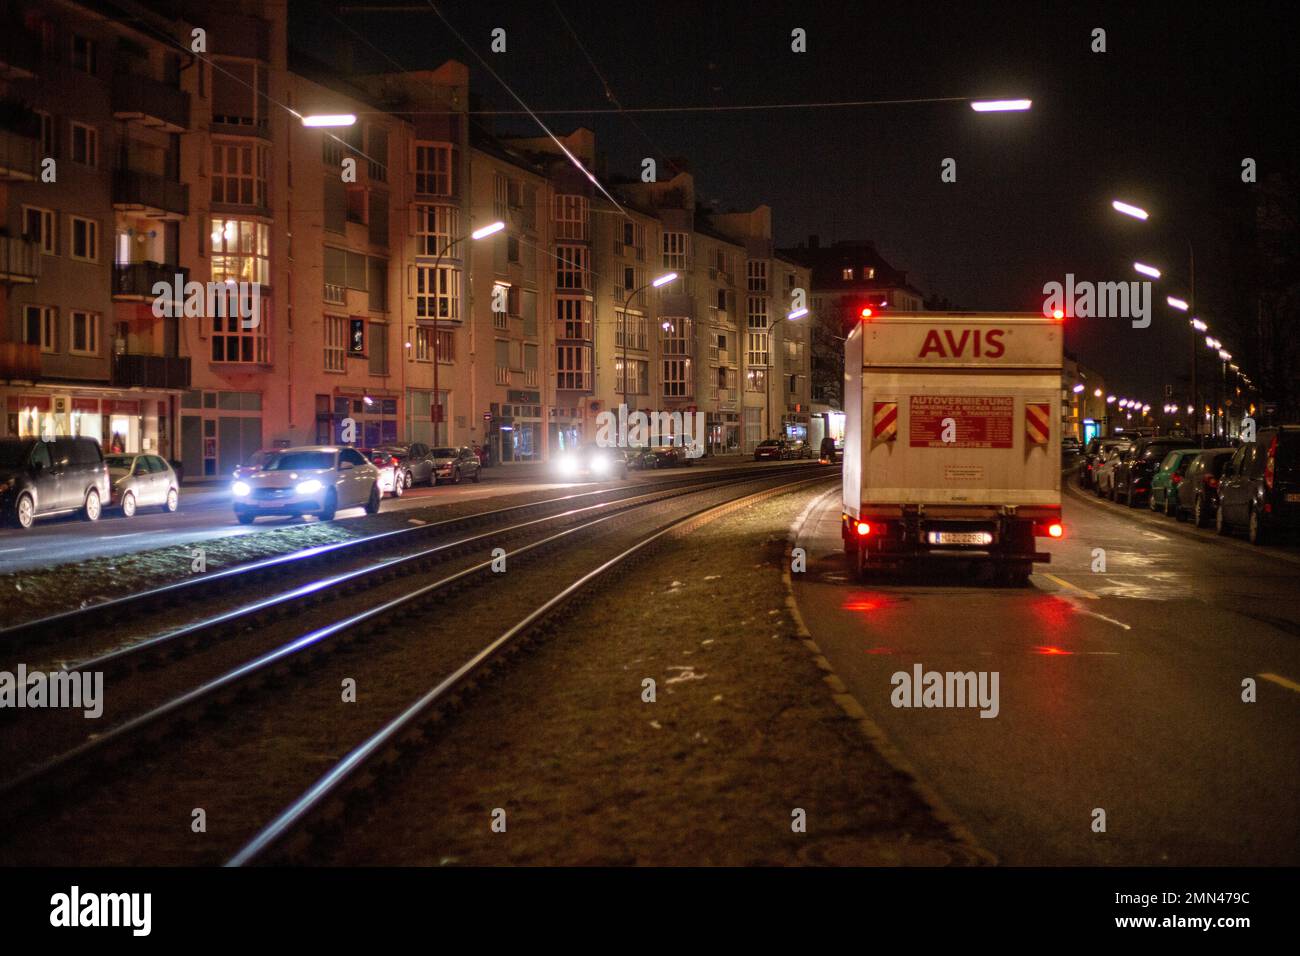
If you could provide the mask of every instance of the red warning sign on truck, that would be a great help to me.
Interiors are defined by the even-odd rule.
[[[973,396],[913,395],[910,399],[909,443],[911,447],[994,448],[1012,448],[1014,439],[1013,419],[1015,399],[1011,396]]]

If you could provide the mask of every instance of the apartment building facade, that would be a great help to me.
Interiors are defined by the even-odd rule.
[[[803,324],[774,329],[805,274],[772,252],[770,210],[711,217],[698,208],[689,172],[660,183],[613,185],[614,203],[548,138],[498,138],[470,124],[468,68],[452,60],[431,71],[348,77],[291,51],[284,0],[232,0],[217,12],[196,0],[166,5],[187,19],[167,19],[137,0],[121,0],[131,16],[119,23],[74,0],[32,0],[9,5],[10,27],[0,44],[0,315],[0,397],[5,435],[85,434],[122,451],[157,451],[183,466],[187,479],[221,480],[257,449],[333,441],[365,446],[402,441],[485,446],[494,462],[537,461],[594,437],[600,413],[619,408],[704,414],[710,452],[746,452],[770,432],[800,437],[807,379]],[[595,136],[581,128],[563,140],[589,170],[597,167]],[[303,124],[304,116],[351,113],[356,123],[324,130]],[[57,178],[42,181],[43,159],[55,162]],[[477,239],[474,231],[498,221],[502,230]],[[661,288],[652,281],[670,270],[679,278]]]
[[[106,19],[84,3],[10,2],[0,13],[0,204],[4,218],[0,234],[0,396],[5,408],[0,434],[10,437],[74,434],[96,438],[106,449],[175,455],[175,425],[180,397],[190,384],[190,365],[179,349],[180,320],[154,316],[152,284],[179,271],[181,233],[193,213],[183,176],[181,142],[193,122],[186,72],[194,66],[179,42],[191,25],[130,4],[131,19]]]

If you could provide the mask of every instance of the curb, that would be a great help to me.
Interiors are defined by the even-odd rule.
[[[986,848],[934,790],[922,780],[915,768],[892,742],[882,728],[870,718],[858,700],[850,692],[816,643],[801,614],[794,593],[790,568],[787,562],[782,570],[782,580],[786,590],[786,605],[794,621],[799,640],[813,657],[814,663],[825,672],[823,679],[831,693],[832,699],[855,724],[879,755],[896,771],[908,778],[911,788],[939,822],[945,826],[956,842],[982,864],[993,866],[998,864],[997,856]],[[794,547],[810,514],[824,499],[839,490],[834,488],[812,498],[790,526],[789,545]]]

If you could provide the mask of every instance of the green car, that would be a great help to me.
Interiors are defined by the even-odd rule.
[[[1168,516],[1177,518],[1178,500],[1177,487],[1182,481],[1190,463],[1202,450],[1198,448],[1186,448],[1169,451],[1152,478],[1148,504],[1151,511],[1162,511]]]

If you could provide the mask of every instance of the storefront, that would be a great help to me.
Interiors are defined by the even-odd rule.
[[[213,391],[192,390],[181,395],[181,441],[182,461],[187,479],[204,478],[227,478],[255,452],[263,447],[263,398],[261,392]]]
[[[708,412],[706,420],[707,453],[713,455],[736,454],[740,452],[740,424],[737,412]]]
[[[13,391],[6,396],[6,435],[13,437],[39,437],[47,439],[62,436],[91,437],[101,444],[105,452],[152,452],[169,459],[174,457],[171,410],[173,398],[165,394],[148,394],[70,389],[65,391],[35,388],[18,393]]]
[[[492,461],[504,463],[515,462],[541,461],[543,457],[543,428],[545,423],[543,418],[540,391],[512,390],[507,393],[509,402],[500,404],[492,403],[490,410],[491,422],[485,422],[488,427],[488,440]]]

